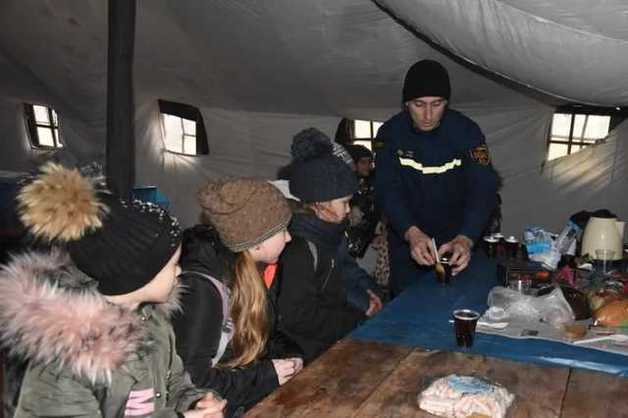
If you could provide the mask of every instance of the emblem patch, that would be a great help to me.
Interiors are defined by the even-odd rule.
[[[490,158],[489,151],[487,145],[483,144],[473,148],[469,151],[471,159],[481,165],[486,166],[490,164]]]
[[[401,158],[408,158],[413,159],[415,158],[414,151],[410,150],[397,150],[397,155]]]

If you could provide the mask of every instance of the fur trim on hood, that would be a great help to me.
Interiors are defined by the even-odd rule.
[[[67,255],[59,251],[48,253],[30,253],[14,257],[9,264],[0,269],[0,336],[2,343],[12,354],[34,362],[45,363],[59,362],[59,367],[69,367],[76,376],[89,379],[93,383],[99,382],[110,383],[112,371],[121,366],[129,356],[145,344],[148,337],[137,312],[110,303],[97,291],[95,282],[74,267]],[[156,306],[166,314],[178,307],[177,301]]]

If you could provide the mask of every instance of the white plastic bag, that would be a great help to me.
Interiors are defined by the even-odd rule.
[[[535,296],[524,295],[512,289],[501,287],[494,287],[489,294],[487,303],[490,309],[494,307],[503,309],[506,313],[510,320],[537,321],[545,322],[558,329],[561,329],[563,325],[574,321],[575,317],[573,312],[570,306],[564,297],[560,288],[556,288],[550,293],[546,295],[537,297]]]

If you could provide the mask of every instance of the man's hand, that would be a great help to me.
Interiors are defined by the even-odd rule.
[[[452,275],[456,275],[467,267],[471,257],[471,249],[473,245],[473,241],[464,235],[457,235],[454,239],[442,245],[439,249],[439,257],[447,253],[452,253],[450,260],[450,265],[452,265]]]
[[[382,309],[383,305],[379,296],[369,289],[367,289],[367,292],[369,296],[369,307],[367,311],[365,313],[367,317],[371,317],[377,313]]]
[[[432,239],[415,226],[411,226],[404,234],[404,238],[409,244],[412,258],[420,265],[433,265],[436,261],[436,255],[433,248]]]

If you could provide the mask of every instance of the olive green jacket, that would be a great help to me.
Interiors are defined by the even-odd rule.
[[[0,336],[14,354],[28,360],[29,366],[23,379],[15,417],[175,417],[191,408],[194,402],[204,396],[207,391],[196,389],[191,383],[175,350],[175,338],[167,316],[175,305],[169,304],[146,305],[134,311],[108,303],[95,289],[89,279],[72,266],[61,253],[32,254],[16,258],[9,267],[0,272]]]

